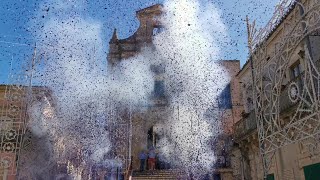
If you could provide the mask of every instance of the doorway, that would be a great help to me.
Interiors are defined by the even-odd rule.
[[[155,148],[156,146],[156,133],[154,131],[154,126],[153,126],[148,130],[147,139],[147,148],[149,149],[153,147]]]
[[[320,179],[320,163],[316,163],[318,164],[314,164],[306,166],[302,169],[304,169],[305,180],[316,180]]]

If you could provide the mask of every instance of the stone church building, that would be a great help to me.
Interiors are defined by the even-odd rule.
[[[134,112],[132,116],[131,120],[127,120],[127,124],[132,123],[132,133],[129,138],[132,138],[131,147],[128,149],[132,152],[123,151],[119,152],[119,148],[115,147],[117,156],[122,153],[122,157],[130,155],[132,159],[132,166],[133,170],[139,170],[139,161],[138,156],[139,152],[152,146],[157,147],[157,142],[158,138],[156,132],[156,124],[166,119],[167,117],[173,109],[169,107],[168,100],[165,94],[165,85],[164,81],[165,67],[158,64],[155,64],[150,66],[155,75],[154,82],[154,93],[150,99],[146,110],[145,106],[143,112]],[[108,67],[109,71],[114,71],[118,63],[136,55],[145,47],[153,47],[153,37],[158,33],[163,31],[164,29],[163,25],[157,20],[162,13],[163,6],[158,4],[136,11],[136,15],[140,23],[140,24],[136,32],[130,37],[123,39],[118,38],[116,28],[109,43],[110,49],[108,55]],[[226,88],[221,95],[221,106],[219,106],[219,118],[221,118],[224,133],[213,143],[218,161],[214,164],[216,168],[212,170],[212,176],[223,178],[231,178],[232,173],[229,154],[228,154],[232,144],[232,126],[236,118],[240,116],[241,111],[237,105],[240,101],[238,94],[238,83],[234,79]],[[233,80],[240,68],[240,62],[237,60],[231,60],[227,61],[220,61],[221,64],[228,72]],[[122,131],[125,135],[125,130]]]

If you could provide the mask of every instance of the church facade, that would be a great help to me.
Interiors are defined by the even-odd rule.
[[[131,118],[132,128],[130,152],[124,152],[131,155],[132,165],[133,170],[139,170],[139,163],[138,154],[143,150],[147,149],[151,146],[157,147],[158,136],[156,130],[162,127],[157,127],[158,123],[165,120],[174,109],[169,106],[165,91],[165,67],[158,64],[150,66],[151,71],[155,73],[154,80],[154,92],[148,103],[148,107],[142,112],[134,112]],[[239,105],[240,101],[238,90],[239,86],[237,81],[234,77],[240,69],[240,62],[237,60],[227,60],[225,61],[219,61],[219,65],[223,66],[230,76],[232,80],[219,97],[221,100],[218,106],[219,110],[218,115],[222,122],[222,134],[212,143],[212,147],[215,149],[217,160],[211,174],[212,176],[230,179],[232,176],[230,153],[233,142],[232,140],[233,124],[238,117],[240,117],[241,109]],[[153,48],[153,38],[158,32],[162,32],[164,28],[158,18],[163,12],[163,5],[157,4],[135,12],[140,24],[136,32],[130,37],[123,39],[118,39],[117,33],[116,29],[109,43],[108,64],[109,71],[115,71],[116,65],[119,63],[137,55],[146,47]],[[120,149],[116,147],[115,149]]]

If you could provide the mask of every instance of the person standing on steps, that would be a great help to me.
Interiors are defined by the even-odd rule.
[[[144,171],[145,169],[145,163],[147,158],[147,154],[146,154],[145,150],[143,150],[139,153],[140,167],[140,171]]]
[[[155,170],[156,159],[156,155],[154,147],[152,147],[149,149],[148,158],[148,166],[149,170]]]

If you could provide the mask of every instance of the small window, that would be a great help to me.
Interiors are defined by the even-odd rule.
[[[156,27],[154,27],[153,32],[153,36],[155,36],[160,33],[164,31],[164,27],[158,26]]]
[[[164,82],[162,81],[155,81],[154,86],[154,96],[157,98],[164,97],[165,95],[165,89]]]
[[[165,66],[162,64],[158,65],[151,65],[151,67],[150,67],[152,72],[154,72],[156,74],[160,74],[165,73]]]
[[[229,83],[225,88],[220,94],[218,98],[218,107],[221,109],[230,109],[232,108],[231,91],[231,87]]]
[[[301,65],[299,61],[298,62],[293,65],[292,65],[290,69],[291,69],[291,75],[292,79],[294,79],[300,76],[301,72]]]

